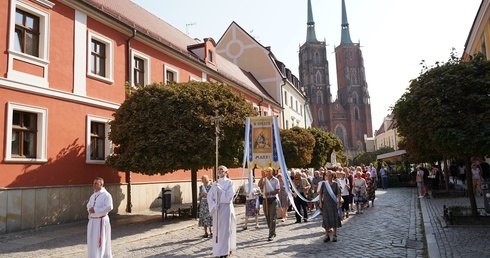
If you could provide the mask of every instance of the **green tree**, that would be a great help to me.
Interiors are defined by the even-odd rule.
[[[311,168],[315,168],[324,167],[328,161],[329,153],[333,147],[329,140],[331,139],[328,134],[328,133],[318,128],[309,128],[308,131],[312,134],[315,139],[315,145],[313,149],[312,157],[311,161],[307,166]]]
[[[490,151],[490,90],[490,62],[486,60],[479,54],[471,62],[464,62],[452,55],[447,63],[437,63],[432,67],[424,67],[420,76],[412,81],[407,91],[395,104],[394,111],[397,120],[399,133],[405,138],[405,148],[409,154],[425,160],[441,157],[448,159],[460,157],[465,159],[467,168],[469,168],[471,157],[486,156]],[[477,209],[472,186],[471,174],[467,172],[467,188],[473,215],[477,215]]]
[[[281,129],[280,132],[281,143],[285,160],[288,168],[296,167],[297,168],[306,167],[311,161],[315,144],[315,139],[313,135],[304,128],[294,127],[290,129]]]
[[[245,117],[257,115],[251,104],[246,101],[244,97],[233,92],[227,87],[220,84],[212,84],[204,82],[189,82],[163,85],[159,84],[149,85],[135,91],[121,106],[114,115],[114,120],[110,121],[111,129],[110,138],[114,144],[114,155],[108,157],[106,164],[120,171],[133,172],[149,175],[170,173],[179,170],[191,170],[191,176],[193,216],[196,214],[197,200],[197,170],[202,169],[208,169],[215,166],[215,129],[213,117],[216,109],[223,116],[219,123],[220,133],[219,159],[221,164],[233,167],[239,164],[243,155],[243,148],[245,121]]]

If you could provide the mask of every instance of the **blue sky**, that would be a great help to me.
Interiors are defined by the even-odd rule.
[[[360,42],[364,58],[368,88],[370,93],[373,125],[373,131],[379,128],[385,116],[390,113],[389,109],[402,95],[412,79],[420,75],[422,59],[430,66],[438,61],[448,61],[452,47],[461,56],[464,50],[464,45],[479,7],[482,0],[346,0],[346,6],[351,38],[355,42]],[[298,66],[298,47],[304,43],[306,38],[307,0],[170,0],[132,0],[137,4],[143,7],[191,37],[200,39],[210,37],[218,41],[230,24],[234,21],[250,34],[264,46],[270,46],[276,58],[283,62],[299,79]],[[341,20],[341,0],[312,0],[313,14],[317,39],[327,43],[331,90],[335,99],[337,87],[334,47],[340,44]]]

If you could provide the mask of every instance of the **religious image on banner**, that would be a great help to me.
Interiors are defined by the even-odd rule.
[[[248,162],[249,168],[257,167],[258,168],[262,168],[272,166],[278,166],[277,161],[277,151],[276,146],[274,143],[274,137],[273,130],[274,126],[273,117],[269,116],[263,117],[251,117],[249,121],[249,137],[248,135],[249,157]]]

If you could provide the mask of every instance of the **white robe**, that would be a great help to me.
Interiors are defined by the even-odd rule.
[[[208,204],[210,213],[213,217],[213,227],[212,248],[214,256],[226,256],[232,251],[236,251],[236,220],[233,199],[235,193],[233,183],[229,178],[221,178],[213,184],[207,196]]]
[[[108,191],[104,187],[101,190],[92,194],[87,205],[87,210],[93,206],[96,213],[88,214],[89,221],[87,227],[87,242],[88,256],[89,258],[112,257],[111,246],[111,227],[108,214],[113,208],[113,204],[112,197]]]

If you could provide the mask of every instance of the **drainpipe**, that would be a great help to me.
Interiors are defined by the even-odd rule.
[[[281,90],[280,94],[281,98],[281,106],[283,109],[281,113],[282,115],[282,121],[283,125],[282,128],[286,130],[285,125],[284,110],[285,111],[283,95],[283,88],[286,84],[286,82],[287,78],[285,76],[283,79],[282,77],[283,83],[281,86]]]
[[[263,116],[262,115],[261,107],[264,100],[263,96],[261,96],[261,100],[258,104],[259,108],[259,116]]]
[[[136,35],[137,30],[133,28],[133,32],[132,36],[127,39],[127,80],[129,84],[129,87],[131,87],[131,62],[132,64],[131,55],[131,49],[130,45],[131,39],[133,39]],[[132,194],[131,175],[131,171],[127,171],[126,173],[127,193],[127,202],[126,211],[129,213],[133,212],[132,211]],[[162,199],[163,197],[163,191],[162,193]]]
[[[132,62],[131,57],[131,47],[130,43],[132,39],[136,36],[137,30],[133,28],[133,32],[132,36],[127,39],[127,62],[128,60],[127,67],[127,80],[130,85],[131,85],[131,66]]]

